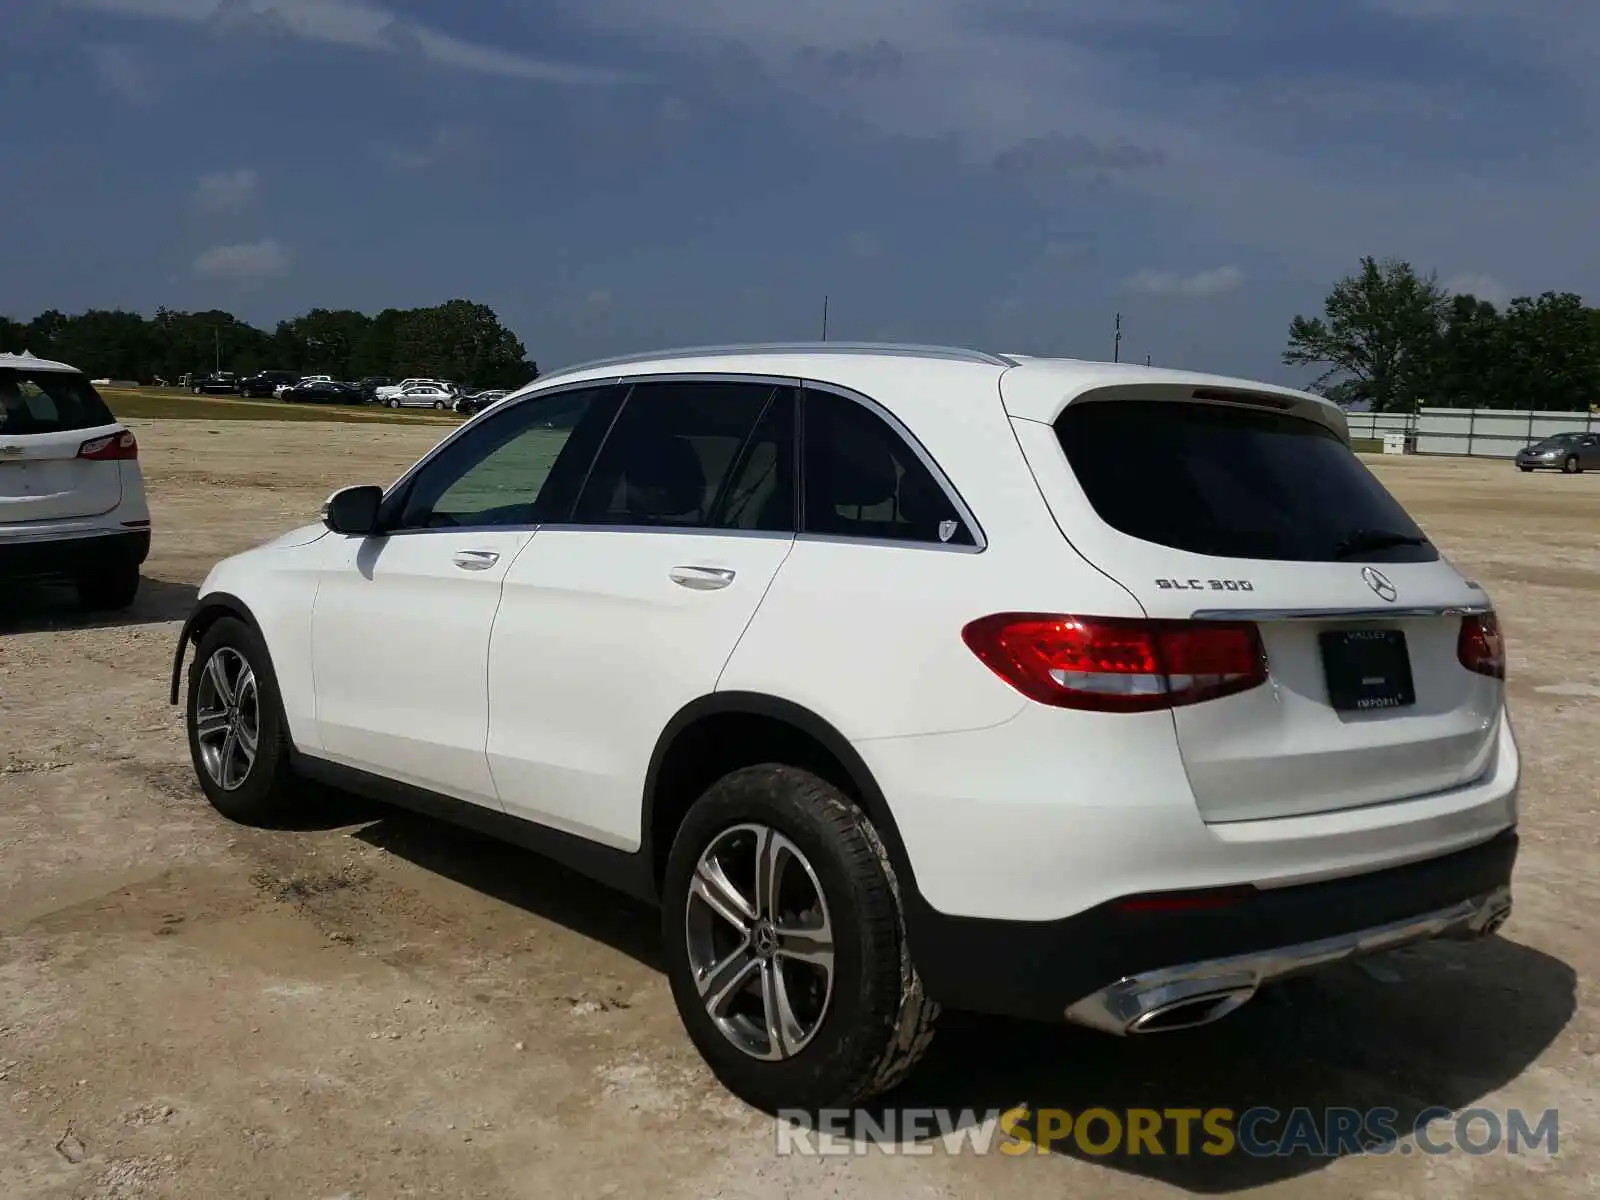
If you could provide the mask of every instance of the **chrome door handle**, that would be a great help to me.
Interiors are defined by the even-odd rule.
[[[678,566],[669,571],[669,576],[674,583],[692,590],[718,590],[726,587],[733,582],[736,572],[730,569],[696,566]]]
[[[484,570],[493,566],[497,563],[499,556],[498,552],[481,550],[464,550],[456,553],[453,558],[454,565],[465,570]]]

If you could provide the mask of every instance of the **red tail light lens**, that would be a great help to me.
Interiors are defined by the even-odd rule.
[[[138,452],[136,439],[132,431],[123,431],[84,442],[80,447],[77,458],[94,461],[137,460]]]
[[[1182,706],[1247,691],[1267,681],[1267,665],[1258,630],[1252,624],[1100,618],[1047,614],[1005,613],[981,618],[963,628],[963,639],[971,650],[1002,679],[1032,700],[1059,707],[1114,712],[1144,712]]]
[[[1495,613],[1463,617],[1458,637],[1458,660],[1470,671],[1496,679],[1505,679],[1506,665],[1503,639]]]

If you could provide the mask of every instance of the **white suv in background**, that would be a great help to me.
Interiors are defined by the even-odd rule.
[[[121,609],[133,603],[150,542],[150,522],[134,434],[116,420],[86,376],[74,367],[25,354],[0,354],[0,582],[21,578],[58,577],[74,583],[84,606],[93,609]]]
[[[1350,450],[1345,417],[1323,398],[1264,384],[1150,368],[924,348],[821,345],[690,351],[590,365],[542,379],[461,427],[394,484],[336,491],[323,521],[217,565],[182,632],[170,683],[175,704],[188,646],[187,726],[199,782],[218,810],[242,821],[278,820],[314,778],[487,829],[661,905],[666,967],[687,1032],[725,1085],[756,1105],[809,1107],[855,1102],[900,1080],[926,1048],[939,1006],[1060,1020],[1125,1035],[1206,1023],[1236,1008],[1277,976],[1422,938],[1492,933],[1509,912],[1520,760],[1504,707],[1504,652],[1488,596],[1454,570]]]

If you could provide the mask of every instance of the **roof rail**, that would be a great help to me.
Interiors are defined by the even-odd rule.
[[[962,348],[910,344],[830,341],[822,342],[757,343],[690,347],[639,353],[584,362],[561,368],[540,376],[541,381],[586,370],[637,363],[737,354],[854,354],[930,358],[998,366],[1011,366],[1003,357],[984,352]]]

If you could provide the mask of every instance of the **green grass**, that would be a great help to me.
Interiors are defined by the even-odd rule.
[[[176,389],[124,389],[102,388],[101,392],[115,415],[121,419],[297,421],[356,423],[388,423],[446,425],[459,423],[460,417],[419,410],[393,410],[379,406],[348,407],[328,405],[288,404],[274,400],[259,400],[220,396],[198,396]]]
[[[1352,450],[1357,453],[1382,454],[1384,449],[1384,443],[1382,438],[1352,438],[1351,443]]]

